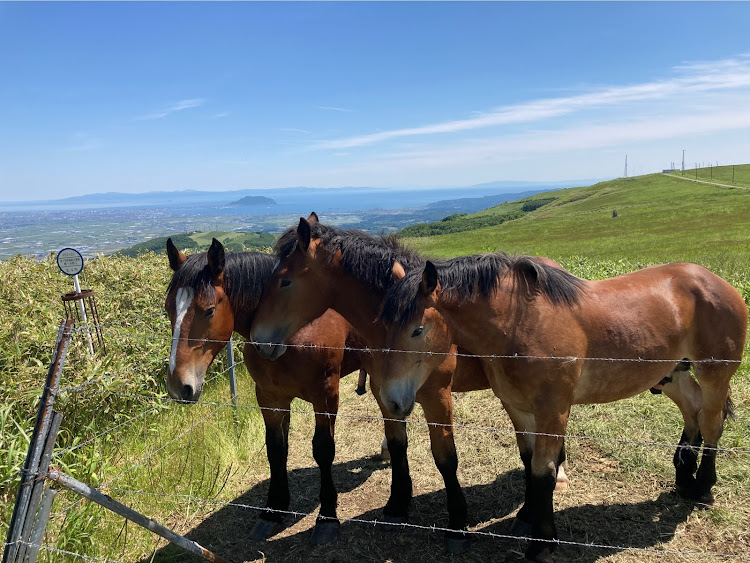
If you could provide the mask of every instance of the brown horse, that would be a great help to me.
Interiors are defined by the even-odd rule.
[[[425,260],[413,252],[407,250],[393,237],[374,237],[361,231],[336,229],[319,223],[314,212],[308,220],[301,219],[298,227],[290,229],[279,239],[276,248],[279,262],[258,307],[251,334],[261,355],[272,358],[299,328],[330,307],[342,314],[373,349],[384,348],[386,341],[385,326],[376,322],[386,291],[394,281],[392,269],[397,260],[402,269],[423,271]],[[433,456],[445,483],[449,516],[449,527],[457,531],[446,534],[446,548],[454,553],[468,548],[468,540],[459,531],[466,528],[467,506],[456,473],[458,463],[453,436],[451,391],[461,392],[488,388],[489,384],[480,362],[473,358],[444,356],[442,361],[432,364],[429,383],[422,385],[416,394],[416,400],[422,405],[429,427]],[[406,522],[412,489],[406,453],[406,434],[404,422],[389,419],[386,424],[386,437],[392,465],[392,483],[391,494],[384,510],[387,521]],[[382,353],[373,352],[361,359],[371,377],[371,389],[378,400],[384,358]],[[558,475],[561,489],[568,483],[563,470]],[[393,418],[384,405],[379,403],[385,417]],[[526,438],[519,434],[519,447]]]
[[[267,539],[280,529],[283,513],[275,512],[288,510],[290,502],[287,472],[288,438],[291,400],[298,397],[313,404],[316,422],[312,452],[321,472],[320,499],[322,505],[310,543],[323,544],[338,539],[339,523],[336,515],[337,495],[331,472],[335,451],[334,428],[339,401],[339,378],[361,367],[359,354],[342,349],[346,347],[361,348],[363,343],[351,326],[337,313],[328,310],[290,338],[290,344],[316,347],[279,349],[279,359],[272,361],[260,357],[251,344],[244,345],[244,361],[255,383],[257,400],[265,423],[267,453],[271,474],[266,509],[260,516],[251,534],[252,539]],[[169,239],[166,244],[169,263],[174,272],[168,288],[165,308],[171,321],[173,337],[166,388],[172,398],[192,403],[199,400],[207,368],[235,331],[248,338],[256,307],[276,260],[272,255],[247,252],[225,254],[223,246],[215,238],[208,252],[185,256]]]
[[[396,416],[410,412],[420,386],[429,384],[432,366],[441,363],[457,344],[473,354],[496,357],[482,359],[496,396],[522,414],[527,430],[538,433],[533,441],[529,490],[518,520],[529,523],[533,537],[525,556],[532,561],[550,561],[556,535],[551,498],[571,404],[610,402],[629,397],[660,384],[681,410],[686,425],[674,459],[678,492],[702,503],[712,503],[711,487],[716,483],[715,454],[725,418],[730,410],[729,383],[741,359],[746,335],[748,312],[742,297],[731,285],[699,265],[682,263],[658,266],[600,281],[584,281],[562,270],[545,266],[528,257],[489,254],[457,258],[405,274],[396,264],[394,274],[402,278],[387,294],[380,319],[389,326],[387,348],[412,351],[387,356],[380,386],[381,400]],[[702,440],[705,444],[699,469],[696,461]],[[695,380],[688,371],[692,364]]]

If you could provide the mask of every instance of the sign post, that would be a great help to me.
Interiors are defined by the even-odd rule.
[[[63,274],[73,277],[74,288],[77,295],[81,295],[81,290],[78,275],[83,269],[84,265],[84,261],[80,252],[72,248],[63,248],[57,255],[57,265]],[[90,334],[88,330],[86,310],[84,305],[83,298],[78,301],[82,324],[86,326],[87,341],[90,353],[93,355],[94,351]]]

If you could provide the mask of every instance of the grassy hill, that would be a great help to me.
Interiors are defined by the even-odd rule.
[[[718,187],[689,181],[671,175],[654,174],[630,178],[623,178],[580,188],[571,188],[536,195],[519,202],[509,202],[472,215],[449,220],[444,223],[490,221],[494,218],[507,218],[515,213],[521,215],[496,225],[424,238],[410,236],[408,230],[403,233],[409,245],[426,254],[445,257],[486,251],[503,250],[510,252],[545,255],[558,259],[581,256],[593,259],[628,260],[645,263],[685,260],[710,264],[723,254],[729,254],[745,263],[750,263],[750,189]],[[750,187],[750,165],[741,165],[735,169],[735,180]],[[532,207],[534,202],[545,203],[538,208],[523,213],[523,206]],[[714,178],[720,175],[715,167]],[[619,215],[613,218],[614,209]]]
[[[229,250],[236,252],[246,250],[261,250],[273,246],[278,236],[274,234],[261,232],[252,233],[236,232],[201,232],[197,231],[193,233],[170,235],[176,246],[182,250],[194,250],[198,251],[207,250],[213,238],[217,238]],[[134,258],[146,252],[160,253],[164,251],[168,235],[151,239],[118,252],[118,254]]]
[[[179,405],[164,401],[164,383],[172,339],[162,303],[170,272],[163,250],[165,239],[156,239],[139,259],[118,255],[88,261],[80,283],[95,290],[108,352],[90,357],[80,332],[70,348],[56,407],[64,416],[54,464],[234,561],[275,561],[312,558],[347,561],[353,553],[366,553],[369,561],[434,561],[441,541],[437,534],[407,530],[394,535],[370,524],[344,523],[339,545],[322,548],[308,547],[309,531],[316,519],[319,477],[309,450],[315,424],[309,405],[295,401],[289,440],[289,463],[294,509],[304,514],[269,543],[246,539],[257,513],[246,507],[264,505],[268,481],[262,421],[254,401],[254,384],[244,367],[237,373],[241,408],[234,422],[222,353],[213,367],[200,404]],[[683,428],[679,410],[664,397],[645,394],[612,404],[576,406],[572,411],[566,446],[571,465],[571,490],[554,496],[561,539],[654,550],[650,552],[560,546],[560,561],[685,561],[680,552],[746,554],[750,536],[750,475],[747,471],[750,447],[750,366],[744,362],[732,383],[738,419],[728,422],[720,445],[741,451],[719,454],[715,507],[702,511],[673,495],[672,446]],[[656,262],[690,260],[703,263],[733,283],[750,303],[750,190],[718,188],[657,174],[540,194],[470,215],[452,216],[441,222],[452,230],[438,236],[410,236],[407,243],[432,255],[450,256],[499,249],[552,256],[576,274],[593,279],[621,273]],[[71,289],[71,281],[57,270],[53,255],[39,261],[18,256],[0,263],[0,310],[8,321],[0,324],[0,455],[0,536],[5,537],[37,400],[62,311],[60,295]],[[473,531],[506,534],[523,497],[523,475],[510,423],[491,391],[454,395],[461,482],[467,495]],[[342,381],[340,422],[337,426],[335,480],[340,490],[340,515],[369,521],[380,518],[389,493],[390,469],[373,457],[384,435],[373,397],[354,395],[355,376]],[[149,534],[61,489],[44,543],[82,556],[46,553],[47,561],[113,558],[120,561],[182,561],[184,554],[166,550]],[[409,454],[415,493],[412,522],[427,528],[445,523],[443,483],[432,459],[427,430],[418,407],[409,426]],[[518,543],[480,537],[463,561],[494,561],[500,552],[516,553]],[[178,247],[206,247],[214,235],[228,245],[248,245],[244,233],[179,234]],[[734,179],[750,187],[750,166],[737,166]]]

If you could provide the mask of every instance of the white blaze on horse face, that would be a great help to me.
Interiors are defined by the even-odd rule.
[[[187,287],[182,287],[177,290],[175,301],[176,315],[169,365],[169,373],[172,374],[176,366],[176,357],[180,336],[183,319],[191,304],[194,296],[194,292],[193,288]]]

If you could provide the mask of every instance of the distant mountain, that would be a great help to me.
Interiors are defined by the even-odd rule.
[[[262,196],[247,196],[240,199],[229,204],[231,206],[260,206],[277,205],[276,201],[270,198]]]

